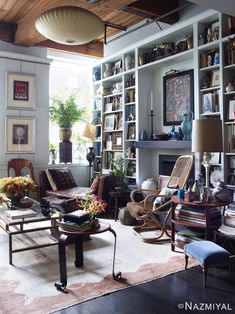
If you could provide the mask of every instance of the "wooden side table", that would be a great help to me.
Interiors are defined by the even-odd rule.
[[[114,209],[114,216],[115,222],[118,218],[119,204],[119,200],[128,200],[130,196],[130,192],[126,190],[114,190],[109,192],[109,195],[111,199],[114,199],[115,206]],[[110,203],[109,206],[110,208]]]
[[[62,233],[59,239],[58,247],[59,257],[60,278],[60,282],[55,282],[55,287],[60,291],[64,291],[67,285],[67,278],[66,255],[66,241],[69,235],[75,235],[75,267],[83,267],[83,235],[88,236],[103,233],[107,231],[111,232],[114,236],[114,247],[113,254],[112,275],[114,280],[120,280],[121,276],[121,271],[115,274],[114,269],[115,265],[116,245],[116,232],[112,229],[110,224],[102,222],[100,222],[100,226],[96,230],[78,231],[70,231],[64,230],[60,226],[59,231]]]

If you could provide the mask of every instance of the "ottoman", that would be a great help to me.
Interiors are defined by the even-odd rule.
[[[193,258],[199,262],[203,270],[203,286],[206,286],[206,279],[207,271],[209,267],[225,266],[228,266],[231,272],[232,268],[232,264],[235,259],[235,256],[234,256],[226,250],[218,245],[210,241],[195,241],[184,246],[185,260],[185,269],[187,269],[188,262],[188,258],[189,256]]]

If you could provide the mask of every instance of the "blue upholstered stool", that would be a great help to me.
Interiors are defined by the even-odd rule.
[[[234,261],[235,257],[230,253],[226,250],[218,245],[210,241],[195,241],[184,246],[185,260],[186,264],[185,265],[185,269],[187,269],[188,261],[188,257],[190,256],[199,262],[202,267],[203,271],[203,286],[206,286],[206,279],[207,271],[209,267],[225,266],[228,266],[231,272],[232,268],[232,262]]]

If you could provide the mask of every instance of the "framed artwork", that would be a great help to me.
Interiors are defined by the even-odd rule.
[[[128,125],[127,140],[131,140],[135,139],[135,124],[130,124]]]
[[[193,74],[193,70],[189,70],[180,72],[169,75],[163,77],[163,125],[178,125],[182,122],[183,118],[183,114],[187,112],[194,112],[194,103]]]
[[[217,86],[220,84],[220,75],[219,70],[213,70],[211,73],[211,82],[210,86],[212,87]]]
[[[205,93],[207,94],[203,94],[203,101],[202,112],[204,113],[208,113],[212,112],[213,99],[212,98],[212,93]]]
[[[104,118],[104,130],[107,131],[113,131],[115,126],[115,115],[113,114],[109,114],[111,115],[106,115]]]
[[[26,118],[10,117],[6,117],[6,152],[15,153],[33,153],[35,150],[35,145],[34,141],[35,135],[35,118],[31,118],[25,117]]]
[[[230,120],[234,120],[235,118],[235,100],[230,100],[229,103],[229,115],[228,119]]]
[[[112,149],[115,150],[122,150],[123,148],[123,133],[121,132],[115,132],[114,134],[113,132],[112,139]]]
[[[115,62],[114,67],[114,74],[117,74],[121,72],[122,70],[122,60],[119,60]]]
[[[8,108],[17,109],[27,109],[31,110],[35,109],[35,77],[34,75],[30,75],[18,73],[9,73],[8,71],[7,76],[7,106]]]
[[[218,152],[213,152],[212,154],[211,152],[211,156],[210,163],[213,164],[219,164],[220,162],[220,153]]]

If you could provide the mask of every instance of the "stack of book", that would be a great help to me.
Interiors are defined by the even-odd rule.
[[[177,232],[176,235],[176,239],[174,239],[178,242],[190,243],[194,241],[200,241],[204,239],[204,232],[189,230],[191,229],[185,229],[187,230],[182,230]]]
[[[229,208],[227,208],[225,212],[224,217],[223,223],[218,230],[223,233],[226,234],[230,235],[234,235],[235,237],[235,206],[232,204],[230,204]]]
[[[59,224],[62,230],[70,232],[78,232],[91,230],[91,224],[89,219],[90,217],[88,213],[84,210],[78,210],[64,215],[63,218],[63,222],[62,220]]]
[[[198,223],[204,225],[206,224],[206,214],[204,209],[200,208],[185,206],[179,205],[181,206],[177,206],[175,211],[176,219],[178,219],[193,222]],[[209,209],[209,216],[210,222],[219,222],[221,218],[221,212],[219,208],[211,208],[213,209]]]
[[[14,210],[7,210],[6,209],[5,214],[7,218],[12,220],[25,218],[34,217],[38,215],[39,214],[35,211],[31,209],[18,209]]]

